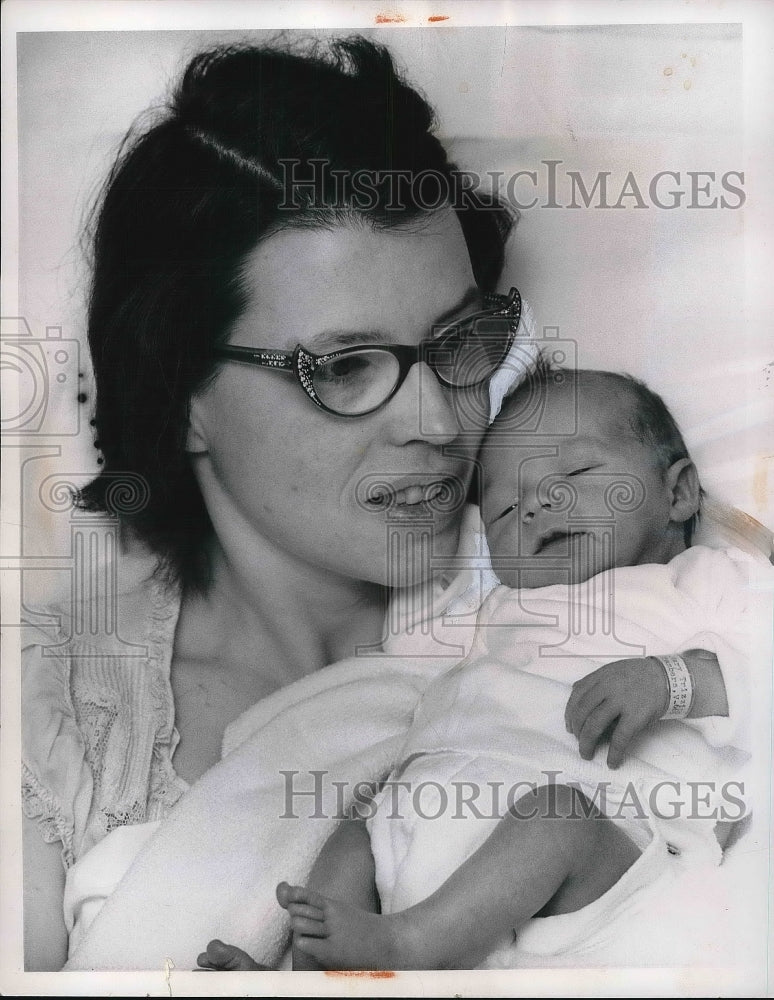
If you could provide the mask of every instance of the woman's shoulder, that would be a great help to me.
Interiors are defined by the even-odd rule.
[[[73,647],[83,645],[118,655],[129,652],[129,648],[155,638],[179,613],[180,596],[178,587],[165,583],[155,559],[143,550],[119,553],[84,572],[76,569],[42,596],[25,603],[21,612],[22,650],[36,644],[60,648],[69,653]]]
[[[45,839],[61,840],[66,864],[103,836],[112,825],[143,820],[166,799],[173,801],[181,792],[170,765],[175,743],[174,712],[169,673],[180,600],[178,591],[158,578],[153,561],[129,555],[93,569],[87,581],[72,580],[66,591],[25,609],[23,616],[21,662],[23,784],[26,814],[40,821]]]
[[[138,701],[138,695],[143,689],[169,687],[169,673],[180,602],[179,590],[158,576],[155,563],[143,554],[119,553],[111,562],[92,567],[87,579],[79,579],[75,572],[63,592],[53,593],[47,601],[26,605],[21,614],[21,681],[24,727],[32,740],[38,739],[34,728],[27,723],[34,714],[42,724],[44,715],[73,716],[81,728],[85,705],[106,705],[110,700],[128,706]]]

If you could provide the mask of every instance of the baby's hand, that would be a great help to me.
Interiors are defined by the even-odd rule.
[[[585,760],[591,759],[598,743],[603,736],[609,735],[610,739],[607,761],[609,767],[617,768],[623,760],[625,752],[633,739],[648,726],[661,718],[666,710],[669,696],[669,686],[664,669],[658,661],[651,657],[638,657],[608,663],[574,684],[565,711],[566,729],[578,738],[580,755]]]
[[[228,945],[216,939],[209,942],[206,952],[201,953],[196,960],[201,969],[220,971],[270,971],[267,966],[258,965],[247,953],[233,945]]]

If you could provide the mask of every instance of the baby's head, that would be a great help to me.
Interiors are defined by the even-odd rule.
[[[662,399],[633,377],[609,372],[541,368],[510,397],[487,435],[481,455],[483,477],[481,507],[494,569],[504,584],[515,587],[537,587],[560,583],[578,583],[608,568],[669,561],[689,545],[699,514],[701,491],[698,476],[677,425]]]

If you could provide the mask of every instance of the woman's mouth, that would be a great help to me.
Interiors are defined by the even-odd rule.
[[[413,506],[423,503],[428,503],[443,492],[444,488],[443,483],[435,483],[425,487],[415,485],[392,492],[384,492],[372,502],[378,506]]]
[[[383,482],[372,483],[364,498],[363,505],[367,510],[377,513],[389,512],[391,517],[427,517],[459,510],[465,502],[464,485],[455,476],[424,481],[416,481],[402,485]]]

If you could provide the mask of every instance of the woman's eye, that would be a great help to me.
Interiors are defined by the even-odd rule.
[[[337,359],[327,364],[316,372],[316,379],[338,380],[356,377],[365,373],[370,365],[370,358],[355,355]]]

